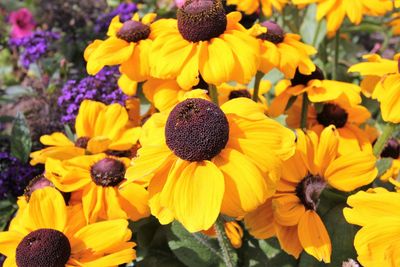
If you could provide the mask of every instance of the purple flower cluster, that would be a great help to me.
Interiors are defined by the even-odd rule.
[[[23,163],[16,158],[11,155],[7,152],[0,152],[0,200],[2,200],[11,197],[15,198],[23,194],[25,188],[28,184],[30,180],[41,173],[43,171],[40,169]]]
[[[122,22],[124,22],[132,18],[133,14],[138,11],[137,5],[134,3],[121,3],[121,4],[109,13],[105,14],[104,14],[97,19],[94,27],[94,31],[97,33],[106,32],[111,21],[115,16],[119,15]]]
[[[21,63],[24,68],[28,69],[30,64],[35,62],[44,55],[49,52],[50,46],[52,42],[60,38],[60,34],[55,32],[38,30],[27,36],[20,38],[14,38],[10,39],[9,44],[11,47],[15,47],[21,49],[20,60]]]
[[[123,105],[127,97],[118,87],[117,83],[119,74],[117,67],[104,67],[99,73],[94,76],[88,76],[79,81],[77,80],[70,80],[65,83],[61,91],[61,95],[58,99],[58,104],[63,111],[62,120],[63,123],[74,124],[80,105],[83,100],[88,99],[102,102],[106,104],[117,103]]]

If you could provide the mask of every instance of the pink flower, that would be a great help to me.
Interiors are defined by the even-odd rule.
[[[25,8],[22,8],[18,10],[10,13],[9,18],[9,22],[12,26],[11,33],[11,37],[14,38],[21,38],[31,34],[35,26],[35,22],[34,22],[32,14],[29,10]]]
[[[178,8],[182,7],[186,0],[175,0],[176,5]]]

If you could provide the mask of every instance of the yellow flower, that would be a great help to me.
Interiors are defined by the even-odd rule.
[[[160,79],[176,79],[181,88],[189,89],[199,84],[200,74],[206,83],[216,85],[233,80],[246,85],[256,73],[259,60],[259,47],[256,39],[249,35],[243,26],[239,22],[242,16],[238,11],[226,15],[221,0],[207,0],[203,1],[189,0],[178,10],[177,19],[160,20],[160,33],[154,40],[150,57],[151,65],[151,76]]]
[[[354,65],[349,70],[349,72],[360,72],[361,75],[365,77],[361,85],[365,94],[380,102],[380,106],[383,120],[395,123],[400,123],[400,74],[398,65],[400,53],[394,56],[394,60],[383,59],[378,55],[367,55],[363,57],[369,61]]]
[[[152,41],[155,37],[157,32],[156,28],[157,22],[152,23],[157,16],[153,13],[149,13],[143,17],[141,22],[137,13],[131,19],[121,24],[119,16],[113,17],[107,33],[108,37],[106,40],[96,40],[85,49],[84,57],[87,62],[87,70],[89,74],[94,75],[100,71],[104,66],[121,65],[120,71],[132,80],[139,82],[146,80],[148,78],[150,69],[149,57]]]
[[[319,21],[326,16],[327,24],[327,33],[331,38],[341,26],[346,16],[353,24],[357,25],[361,23],[364,15],[381,16],[385,14],[393,8],[393,4],[392,1],[384,0],[292,0],[293,4],[302,6],[314,3],[317,3],[317,20]]]
[[[331,249],[331,242],[327,231],[321,219],[316,211],[318,206],[320,194],[325,188],[329,187],[348,192],[373,181],[378,172],[375,166],[376,159],[371,153],[359,151],[340,156],[337,151],[339,142],[338,133],[333,125],[324,129],[319,138],[313,131],[304,134],[301,130],[297,130],[297,147],[295,155],[284,163],[281,179],[271,203],[267,203],[245,217],[246,224],[252,234],[262,238],[271,236],[275,231],[282,248],[290,254],[298,258],[303,249],[320,261],[330,263]],[[271,210],[274,219],[271,227],[271,220],[259,220],[256,216],[262,212],[265,219],[271,216]]]
[[[260,24],[255,24],[249,31],[253,36],[257,37],[260,46],[261,60],[258,69],[264,73],[267,73],[276,67],[278,69],[284,74],[286,78],[291,79],[294,77],[297,69],[302,74],[309,75],[316,70],[316,67],[310,58],[310,56],[316,54],[317,50],[312,46],[302,43],[300,35],[288,33],[284,33],[281,27],[272,21],[266,21]]]
[[[35,191],[32,195],[30,200],[25,209],[20,210],[19,219],[14,219],[11,223],[9,231],[0,233],[0,253],[7,257],[4,263],[5,267],[17,266],[21,267],[40,266],[115,266],[130,262],[136,258],[133,242],[128,242],[132,236],[126,220],[112,220],[86,225],[82,219],[79,207],[66,207],[63,197],[56,189],[48,187]]]
[[[349,223],[358,225],[362,227],[357,233],[355,237],[354,243],[358,256],[357,260],[364,266],[384,266],[393,267],[400,266],[400,259],[397,255],[400,253],[397,239],[400,233],[400,212],[399,214],[400,193],[396,192],[390,192],[383,188],[375,188],[367,192],[361,191],[349,197],[347,203],[351,208],[344,208],[344,216]]]
[[[30,163],[34,165],[38,163],[45,163],[47,158],[52,158],[62,160],[70,159],[79,156],[85,155],[85,153],[94,154],[104,152],[110,153],[123,152],[131,149],[137,143],[141,131],[140,127],[128,127],[130,123],[127,111],[120,104],[112,104],[107,106],[99,102],[84,100],[81,104],[78,115],[76,118],[75,127],[77,138],[75,143],[70,140],[61,132],[56,132],[50,135],[45,135],[40,138],[41,143],[49,147],[34,152],[30,154],[32,159]]]
[[[302,74],[297,70],[294,77],[290,80],[281,80],[275,87],[275,97],[269,109],[269,116],[276,117],[284,113],[288,103],[291,98],[300,96],[306,92],[310,102],[314,103],[318,103],[335,100],[341,98],[347,99],[348,102],[352,105],[361,104],[360,87],[354,84],[324,79],[324,76],[321,70],[318,68],[309,75]]]
[[[261,5],[263,14],[268,17],[272,16],[273,9],[277,10],[277,11],[281,12],[285,5],[287,4],[288,0],[227,0],[227,5],[236,5],[237,10],[245,12],[246,14],[250,14],[254,13],[258,11],[261,3]]]
[[[104,220],[111,219],[127,219],[138,220],[148,216],[150,212],[148,205],[148,192],[140,185],[136,183],[131,183],[119,190],[119,186],[124,180],[125,172],[129,165],[130,160],[126,158],[118,158],[106,156],[104,153],[91,156],[82,156],[61,162],[60,160],[48,159],[45,166],[46,170],[47,178],[54,184],[56,188],[63,192],[72,192],[71,199],[77,201],[82,202],[84,217],[88,223],[93,223],[100,219]]]
[[[209,229],[216,220],[220,212],[229,216],[237,218],[254,209],[272,195],[275,189],[276,180],[279,175],[281,159],[286,159],[293,154],[295,136],[292,132],[264,115],[262,108],[248,98],[236,98],[225,103],[220,107],[207,100],[199,98],[189,98],[179,103],[170,113],[154,114],[143,127],[143,134],[140,140],[142,146],[126,175],[128,181],[145,182],[149,184],[150,202],[151,212],[164,224],[170,223],[175,217],[191,232]]]

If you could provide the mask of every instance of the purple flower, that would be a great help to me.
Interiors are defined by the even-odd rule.
[[[17,38],[10,39],[9,44],[12,47],[20,48],[21,52],[20,57],[20,61],[23,67],[27,69],[29,68],[29,65],[35,62],[44,55],[50,50],[50,46],[52,42],[59,39],[60,35],[57,33],[49,31],[43,31],[39,30],[34,32],[28,36],[21,38],[15,39]]]
[[[41,173],[43,173],[41,169],[32,166],[27,163],[25,164],[20,161],[16,158],[11,155],[7,152],[0,152],[0,200],[2,200],[10,197],[15,198],[23,194],[25,188],[28,184],[30,180]]]
[[[97,19],[94,27],[94,31],[97,33],[106,32],[111,21],[115,16],[119,15],[121,20],[119,21],[124,22],[132,18],[133,14],[138,11],[137,5],[133,3],[121,3],[121,4],[109,13],[105,14],[101,16]]]
[[[117,83],[119,75],[118,67],[104,67],[99,73],[94,76],[88,76],[79,81],[75,80],[70,80],[65,83],[61,91],[61,95],[58,99],[58,104],[63,111],[62,118],[62,123],[74,124],[81,102],[86,99],[102,102],[106,104],[117,103],[124,105],[124,103],[127,98],[118,87]]]
[[[10,13],[9,18],[9,22],[12,26],[11,33],[11,37],[14,38],[21,38],[27,36],[31,34],[35,26],[35,23],[33,19],[32,13],[26,8],[22,8],[18,10]]]

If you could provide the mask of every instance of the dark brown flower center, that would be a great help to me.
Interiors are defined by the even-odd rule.
[[[301,201],[305,208],[309,210],[316,210],[318,206],[319,202],[320,195],[326,186],[326,184],[325,180],[321,177],[317,175],[315,176],[309,174],[305,177],[303,179],[297,186],[296,189],[296,195]]]
[[[300,74],[299,69],[296,70],[294,78],[291,79],[291,82],[292,86],[301,85],[307,85],[309,81],[314,80],[324,80],[324,75],[322,71],[319,67],[316,67],[316,70],[309,75]]]
[[[229,100],[241,97],[250,98],[251,98],[251,96],[250,92],[246,89],[242,89],[240,90],[234,90],[230,92],[229,96]]]
[[[203,99],[195,98],[188,99],[178,104],[171,112],[168,118],[165,130],[166,142],[169,148],[180,158],[189,161],[196,161],[209,160],[220,153],[220,152],[227,144],[229,136],[229,125],[226,116],[218,106],[211,102]]]
[[[400,154],[400,145],[399,141],[395,138],[390,138],[386,144],[381,154],[381,157],[391,158],[395,159],[399,158]]]
[[[16,252],[16,262],[18,267],[64,267],[68,261],[71,254],[71,247],[68,238],[60,231],[52,229],[40,229],[30,233],[24,237],[17,247]]]
[[[284,32],[283,30],[276,22],[272,21],[266,21],[260,24],[262,26],[267,28],[267,32],[262,34],[257,37],[260,39],[265,40],[271,42],[275,44],[279,44],[279,43],[283,42],[284,38]]]
[[[126,21],[118,32],[117,37],[128,42],[137,42],[148,38],[150,34],[150,27],[138,21],[128,20],[130,21]]]
[[[86,149],[89,141],[90,139],[90,137],[79,137],[75,142],[75,147],[78,147]]]
[[[348,113],[342,108],[338,105],[329,103],[328,104],[324,104],[321,112],[317,114],[317,121],[321,124],[326,127],[333,124],[337,127],[335,128],[340,128],[344,127],[347,121],[348,117]]]
[[[185,39],[191,42],[196,42],[209,40],[218,36],[225,32],[227,24],[227,18],[221,0],[187,0],[183,6],[177,11],[178,30]]]
[[[126,169],[124,163],[116,159],[112,158],[105,158],[95,163],[92,167],[90,172],[93,182],[98,185],[103,187],[112,186],[116,186],[124,180],[125,173]]]

